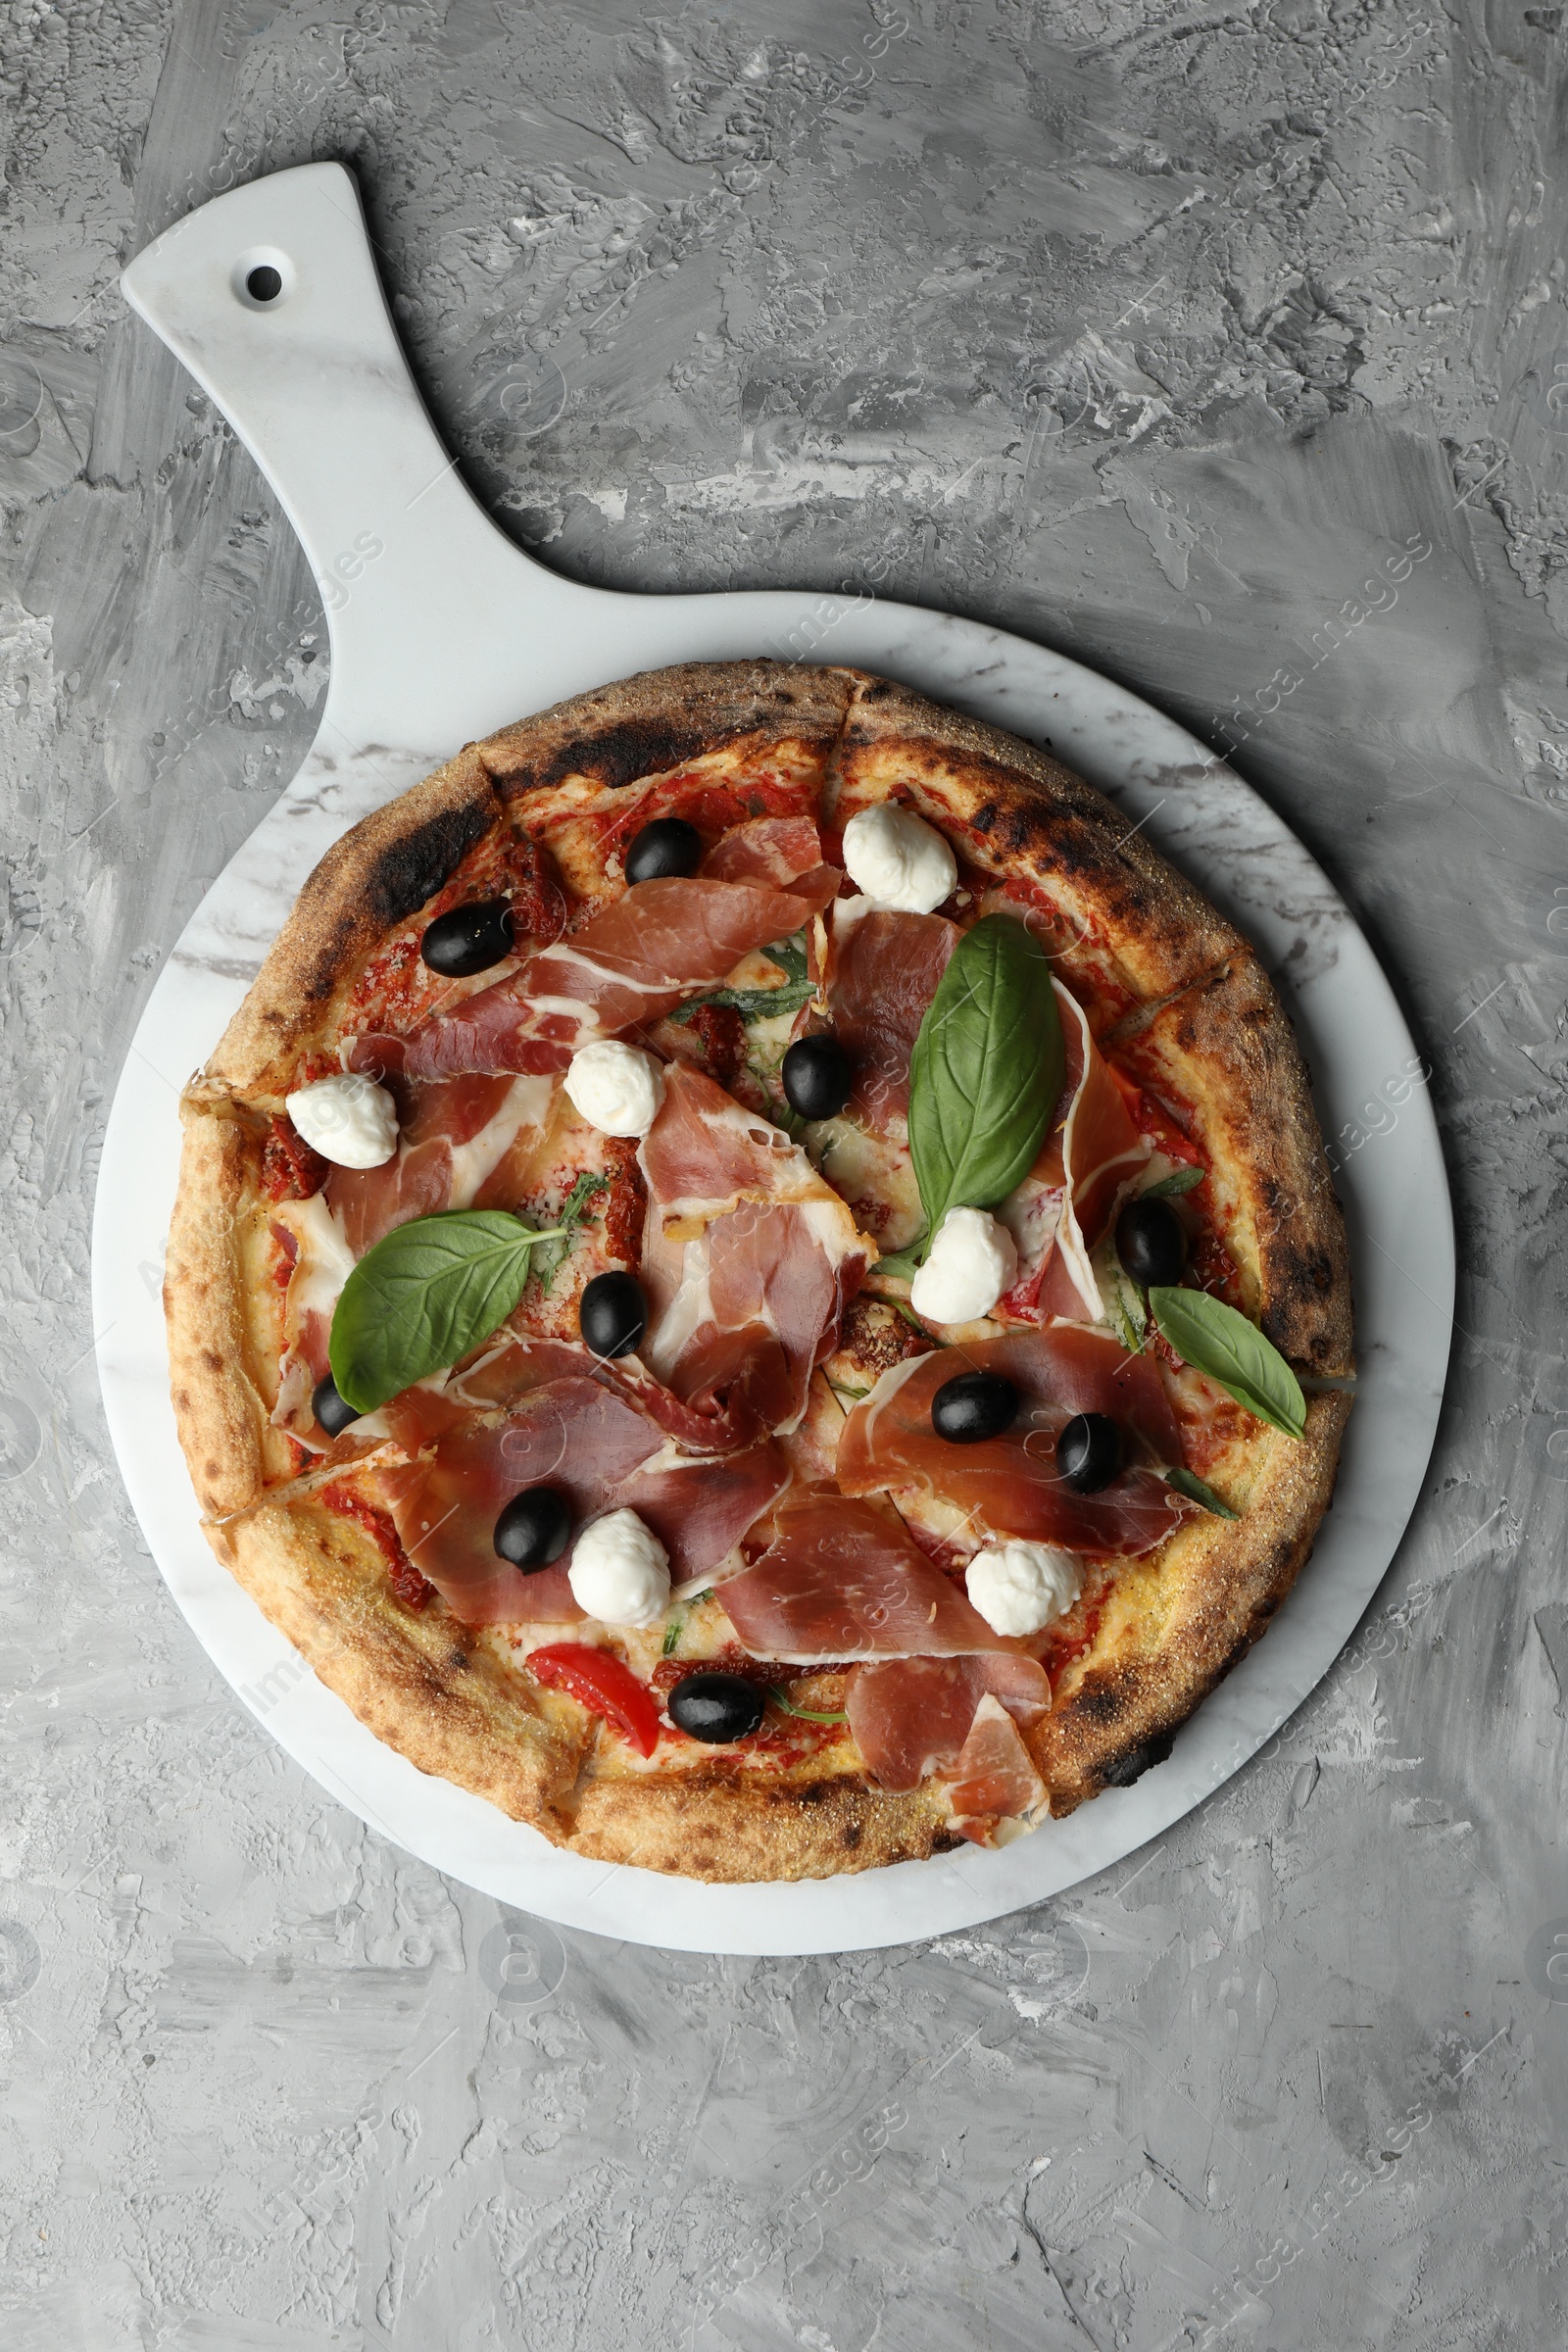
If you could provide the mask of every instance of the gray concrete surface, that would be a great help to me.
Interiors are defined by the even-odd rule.
[[[0,1699],[0,2333],[15,2352],[325,2352],[325,2347],[1057,2348],[1542,2348],[1562,2342],[1568,2026],[1562,1795],[1568,1690],[1561,1230],[1568,879],[1568,319],[1564,318],[1563,10],[1509,1],[806,0],[683,8],[376,0],[349,15],[310,0],[10,0],[0,31],[8,145],[0,240],[0,790],[4,790]],[[391,1851],[299,1775],[218,1680],[166,1595],[123,1499],[97,1401],[85,1272],[97,1137],[142,1001],[180,925],[308,745],[328,652],[323,621],[290,531],[229,433],[116,294],[122,261],[203,197],[268,169],[331,155],[360,170],[399,318],[440,424],[497,515],[563,570],[634,588],[856,581],[881,556],[888,594],[995,618],[1117,674],[1235,755],[1334,873],[1385,956],[1434,1069],[1464,1254],[1449,1400],[1426,1494],[1388,1585],[1340,1666],[1268,1752],[1155,1848],[1040,1913],[932,1945],[836,1962],[678,1960],[532,1927]],[[1418,533],[1435,549],[1393,602],[1356,601],[1374,561]]]

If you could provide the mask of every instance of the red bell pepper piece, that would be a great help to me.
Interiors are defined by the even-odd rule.
[[[526,1666],[540,1683],[563,1690],[614,1726],[644,1758],[653,1754],[661,1734],[659,1714],[651,1692],[613,1653],[583,1643],[560,1642],[545,1645],[527,1654]]]

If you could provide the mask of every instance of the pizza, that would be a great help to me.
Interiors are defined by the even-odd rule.
[[[579,697],[475,744],[346,834],[317,868],[208,1065],[189,1085],[165,1297],[176,1424],[212,1548],[318,1676],[390,1746],[577,1854],[717,1882],[820,1877],[1004,1842],[1143,1773],[1279,1608],[1328,1508],[1354,1379],[1348,1252],[1299,1051],[1254,950],[1103,798],[1039,749],[863,672],[762,662],[668,668]]]

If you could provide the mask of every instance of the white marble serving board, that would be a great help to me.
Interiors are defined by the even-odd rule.
[[[1454,1274],[1451,1217],[1440,1144],[1410,1036],[1371,951],[1322,873],[1270,808],[1189,735],[1120,688],[1025,641],[968,622],[877,601],[790,592],[639,599],[560,581],[514,549],[471,501],[431,429],[406,367],[374,273],[353,178],[333,164],[271,175],[210,203],[149,247],[124,273],[125,295],[224,411],[279,496],[310,556],[328,608],[334,662],[318,736],[299,775],[207,896],[153,991],[109,1119],[95,1207],[93,1307],[106,1414],[127,1489],[164,1576],[198,1638],[244,1701],[301,1765],[364,1820],[427,1862],[523,1910],[611,1936],[699,1951],[791,1954],[884,1945],[971,1926],[1057,1893],[1167,1829],[1252,1755],[1309,1692],[1352,1631],[1392,1558],[1416,1498],[1436,1431],[1449,1348]],[[1052,749],[1114,800],[1251,937],[1281,988],[1313,1071],[1325,1132],[1348,1141],[1340,1181],[1352,1240],[1361,1378],[1335,1502],[1309,1565],[1270,1631],[1141,1781],[999,1852],[977,1850],[819,1884],[712,1887],[573,1857],[383,1746],[324,1689],[207,1549],[175,1436],[158,1292],[178,1163],[177,1088],[206,1058],[310,870],[343,829],[468,741],[576,691],[662,662],[762,656],[852,663],[890,675]],[[259,263],[278,270],[282,294],[259,305],[244,289]]]

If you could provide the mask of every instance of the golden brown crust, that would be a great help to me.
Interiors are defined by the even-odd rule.
[[[588,1782],[582,1794],[569,1846],[580,1854],[718,1884],[831,1877],[926,1857],[956,1843],[941,1797],[931,1784],[902,1796],[868,1787],[861,1775],[776,1787],[750,1776],[743,1782],[671,1774]]]
[[[1109,801],[1049,755],[986,723],[963,716],[891,681],[856,673],[857,689],[838,762],[847,797],[879,798],[899,786],[938,823],[964,837],[969,860],[1002,880],[1027,874],[1057,912],[1064,941],[1063,965],[1095,979],[1107,993],[1147,1004],[1180,990],[1246,943],[1206,901],[1129,826]]]
[[[316,1673],[375,1735],[425,1772],[466,1788],[559,1841],[586,1740],[530,1701],[527,1689],[437,1604],[415,1614],[394,1599],[378,1547],[355,1523],[319,1504],[275,1501],[207,1533],[214,1550]]]
[[[1050,1790],[1053,1816],[1063,1815],[1109,1785],[1126,1786],[1169,1752],[1172,1736],[1266,1629],[1305,1562],[1332,1496],[1343,1431],[1351,1404],[1348,1395],[1328,1392],[1309,1400],[1306,1436],[1299,1444],[1267,1429],[1207,1473],[1214,1490],[1245,1515],[1233,1524],[1205,1514],[1149,1559],[1127,1563],[1118,1577],[1090,1652],[1065,1677],[1053,1711],[1028,1740]]]
[[[183,1138],[179,1186],[167,1254],[164,1293],[172,1397],[180,1442],[203,1511],[214,1517],[246,1506],[260,1492],[269,1473],[287,1475],[288,1457],[273,1446],[253,1326],[252,1290],[244,1260],[250,1216],[255,1200],[256,1139],[249,1116],[239,1105],[188,1094],[181,1102]]]
[[[365,966],[535,789],[627,786],[722,751],[740,758],[787,739],[833,758],[840,806],[899,791],[952,833],[975,869],[1030,884],[1058,920],[1062,968],[1094,986],[1120,1025],[1106,1041],[1116,1059],[1175,1111],[1210,1161],[1215,1205],[1249,1300],[1275,1342],[1303,1368],[1340,1372],[1351,1362],[1345,1243],[1294,1038],[1255,958],[1238,936],[1094,791],[1045,754],[864,673],[760,662],[684,666],[581,696],[479,743],[348,834],[313,875],[244,1005],[185,1104],[186,1147],[169,1262],[171,1355],[180,1435],[205,1510],[238,1515],[209,1532],[215,1548],[330,1688],[398,1751],[583,1854],[699,1878],[737,1881],[824,1876],[926,1856],[955,1842],[937,1784],[899,1796],[870,1786],[849,1739],[780,1783],[722,1763],[648,1772],[593,1763],[594,1724],[573,1702],[534,1690],[436,1604],[413,1615],[395,1599],[374,1541],[299,1482],[259,1502],[267,1483],[288,1476],[287,1440],[272,1429],[257,1308],[262,1117],[295,1077],[302,1054],[332,1046]],[[1057,1814],[1138,1774],[1265,1626],[1301,1566],[1330,1498],[1347,1396],[1315,1396],[1303,1446],[1250,1426],[1203,1474],[1246,1517],[1191,1521],[1160,1554],[1119,1565],[1093,1635],[1031,1741]],[[901,1354],[912,1335],[867,1306],[862,1337],[871,1353]]]
[[[1246,951],[1148,1016],[1134,1016],[1105,1042],[1118,1064],[1172,1109],[1210,1162],[1210,1188],[1222,1236],[1242,1278],[1245,1307],[1283,1354],[1300,1369],[1331,1377],[1351,1371],[1353,1338],[1348,1256],[1344,1225],[1311,1102],[1308,1076],[1290,1023],[1256,956]]]
[[[747,738],[790,738],[827,748],[838,738],[850,698],[849,674],[768,661],[690,664],[636,675],[579,696],[497,733],[474,748],[505,798],[581,778],[613,789],[667,772],[721,748],[740,749]]]
[[[204,1073],[211,1085],[253,1098],[277,1098],[292,1084],[299,1059],[337,1034],[346,991],[388,932],[424,905],[493,827],[504,820],[504,811],[476,747],[468,747],[414,788],[357,824],[325,855],[309,878],[247,997],[225,1031]]]

